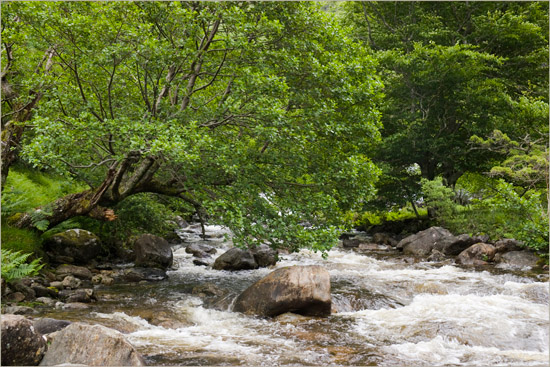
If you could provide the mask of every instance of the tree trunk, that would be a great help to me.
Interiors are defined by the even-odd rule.
[[[3,191],[4,187],[9,171],[10,166],[17,160],[19,143],[20,143],[23,134],[24,126],[20,125],[15,125],[12,123],[7,123],[2,132],[1,145],[2,143],[1,156],[1,190]]]

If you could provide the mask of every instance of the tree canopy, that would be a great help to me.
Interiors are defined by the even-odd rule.
[[[89,183],[90,190],[62,198],[41,211],[41,218],[52,226],[76,215],[106,216],[105,209],[135,193],[150,192],[177,197],[194,207],[198,213],[232,228],[238,242],[249,245],[268,240],[273,246],[329,248],[343,212],[372,193],[377,170],[365,153],[379,137],[379,114],[376,106],[382,85],[375,72],[373,59],[364,48],[353,42],[347,32],[314,3],[238,2],[207,3],[197,2],[25,2],[2,3],[3,83],[17,91],[18,100],[35,93],[36,84],[44,97],[33,107],[32,118],[14,120],[9,116],[23,103],[5,97],[2,124],[9,122],[25,128],[21,156],[38,168],[53,169]],[[33,225],[31,213],[18,218],[19,227]]]

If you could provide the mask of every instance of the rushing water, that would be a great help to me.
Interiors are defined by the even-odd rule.
[[[457,365],[526,366],[549,365],[549,337],[548,286],[547,277],[528,276],[508,270],[496,269],[482,271],[456,267],[449,263],[406,263],[402,257],[381,252],[364,254],[345,249],[333,249],[326,261],[318,254],[308,251],[283,256],[276,267],[299,265],[324,265],[331,275],[333,314],[327,318],[316,318],[285,314],[273,319],[258,318],[231,312],[231,303],[238,294],[274,269],[263,269],[236,272],[220,271],[192,264],[192,255],[185,253],[185,246],[175,246],[174,259],[178,269],[169,272],[169,280],[155,283],[118,285],[96,289],[99,300],[87,310],[50,310],[46,316],[101,324],[121,330],[144,356],[149,365],[286,365],[453,366]],[[216,256],[222,254],[231,244],[222,237],[224,230],[218,227],[208,226],[208,244],[218,247]],[[216,296],[199,295],[196,286],[211,284],[220,293]],[[201,241],[196,232],[190,230],[180,232],[186,241]]]

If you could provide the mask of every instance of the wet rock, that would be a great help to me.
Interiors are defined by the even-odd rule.
[[[97,274],[92,277],[92,283],[96,284],[111,285],[114,283],[114,279],[111,277],[107,275],[101,274]]]
[[[76,289],[80,287],[82,283],[80,280],[71,275],[69,275],[65,277],[62,282],[62,285],[64,289]]]
[[[81,323],[73,323],[56,333],[40,365],[45,366],[63,364],[81,364],[95,366],[140,366],[145,365],[142,357],[120,332],[100,325],[88,325]]]
[[[239,270],[244,270],[257,269],[258,265],[250,251],[246,251],[238,248],[233,248],[218,257],[215,261],[212,267],[216,270],[230,270],[234,271]]]
[[[532,252],[525,250],[523,251],[512,251],[505,253],[501,255],[499,260],[501,264],[505,264],[512,267],[520,268],[527,267],[532,267],[530,268],[536,267],[539,260],[538,256],[537,256]]]
[[[234,311],[263,316],[276,316],[283,313],[290,312],[308,316],[329,316],[331,311],[330,276],[327,270],[320,266],[293,266],[278,269],[253,284],[237,297],[234,307]]]
[[[63,277],[70,275],[77,278],[85,280],[90,280],[94,274],[86,267],[71,265],[64,264],[59,266],[56,270],[57,274]]]
[[[8,314],[23,315],[27,315],[36,314],[38,311],[30,307],[24,306],[6,306],[8,307],[3,307],[2,312]]]
[[[6,314],[1,317],[1,355],[2,365],[23,366],[31,366],[38,365],[44,354],[46,347],[46,343],[42,336],[35,330],[31,321],[22,316],[16,315],[10,315]]]
[[[207,258],[211,256],[208,254],[214,254],[216,253],[216,249],[214,247],[202,244],[193,243],[189,245],[186,248],[185,252],[188,253],[193,254],[193,256],[200,258]]]
[[[259,267],[266,267],[270,266],[275,265],[278,260],[278,252],[267,245],[262,244],[249,250],[253,256],[255,261]]]
[[[524,242],[513,239],[502,239],[498,241],[494,245],[497,253],[505,253],[513,251],[519,251],[523,250],[523,243]]]
[[[447,256],[456,256],[460,254],[460,253],[474,244],[482,242],[484,238],[478,237],[472,237],[467,234],[463,234],[458,236],[450,236],[443,238],[436,242],[435,249],[441,252]]]
[[[40,318],[33,321],[33,326],[37,332],[43,335],[55,332],[60,330],[66,327],[72,323],[70,321],[53,319],[51,318]]]
[[[65,303],[67,304],[60,303],[59,308],[61,308],[65,310],[80,310],[89,309],[89,307],[86,303],[78,302],[73,302],[69,303]],[[58,306],[56,303],[56,308],[58,308]]]
[[[96,299],[94,293],[93,289],[78,289],[76,290],[64,290],[60,291],[58,295],[60,299],[66,302],[71,303],[75,302],[84,303],[88,303]]]
[[[143,234],[136,239],[134,243],[134,252],[136,257],[135,264],[137,267],[166,269],[173,265],[173,253],[170,244],[163,238],[149,234]]]
[[[396,240],[388,234],[386,233],[375,233],[372,238],[372,242],[373,242],[377,244],[388,245],[386,246],[396,247],[398,243],[398,241]]]
[[[400,241],[396,247],[403,250],[403,253],[419,257],[426,257],[431,253],[432,249],[436,248],[437,243],[449,237],[454,237],[451,232],[441,227],[432,227],[418,233],[407,237]]]
[[[74,261],[61,261],[61,262],[85,264],[101,254],[102,250],[100,239],[94,234],[88,231],[80,229],[73,229],[54,235],[45,241],[44,246],[46,250],[52,252],[56,260],[70,260],[68,259],[62,259],[61,256],[70,257]]]
[[[346,248],[355,248],[357,247],[362,243],[364,242],[359,239],[354,238],[350,239],[343,239],[342,244],[343,247]]]
[[[212,283],[206,283],[194,287],[192,290],[192,294],[196,295],[200,297],[209,297],[214,296],[219,297],[223,296],[227,294],[227,292],[219,287]]]
[[[441,252],[433,248],[430,254],[427,259],[427,261],[434,262],[440,262],[445,260],[446,258],[446,256]]]
[[[139,268],[135,268],[125,269],[121,275],[119,279],[125,282],[139,282],[144,280],[147,281],[158,281],[166,279],[167,275],[165,271],[161,269],[155,268]]]
[[[201,266],[208,266],[212,265],[213,262],[211,258],[210,257],[208,258],[194,259],[193,262],[194,265]]]
[[[471,246],[459,254],[456,260],[457,263],[465,265],[485,265],[494,258],[496,252],[495,247],[489,244],[483,243],[478,243]]]

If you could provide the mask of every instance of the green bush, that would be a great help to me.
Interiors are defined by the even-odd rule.
[[[9,283],[27,276],[36,275],[43,265],[39,264],[40,259],[36,259],[27,264],[26,261],[31,254],[29,253],[22,253],[19,251],[13,251],[2,248],[1,251],[1,276],[5,281]]]

